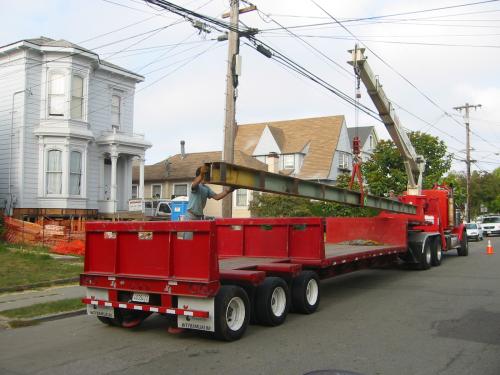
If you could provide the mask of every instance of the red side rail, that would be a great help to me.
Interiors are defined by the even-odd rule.
[[[326,233],[326,243],[338,243],[359,240],[372,241],[381,244],[391,245],[405,247],[407,246],[407,226],[408,220],[405,218],[394,217],[390,218],[382,217],[372,217],[360,218],[341,217],[337,218],[330,218],[326,219],[327,226]]]
[[[324,259],[324,226],[322,218],[258,218],[254,219],[216,219],[217,241],[217,249],[220,257],[254,257],[308,259]]]

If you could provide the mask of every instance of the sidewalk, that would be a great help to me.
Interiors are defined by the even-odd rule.
[[[5,294],[0,296],[0,312],[6,310],[34,305],[35,304],[55,301],[73,298],[84,297],[85,295],[85,288],[77,285],[72,285],[68,286],[58,286],[36,291],[29,291]]]

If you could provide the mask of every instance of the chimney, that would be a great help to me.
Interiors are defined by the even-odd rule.
[[[185,141],[183,140],[180,141],[181,151],[181,158],[184,159],[186,155],[185,152]]]
[[[266,159],[266,163],[268,167],[268,172],[275,173],[279,173],[279,155],[275,152],[271,152],[267,155]]]

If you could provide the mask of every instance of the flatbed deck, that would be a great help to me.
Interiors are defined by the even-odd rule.
[[[313,265],[321,266],[326,264],[341,263],[380,256],[398,253],[405,252],[406,248],[402,246],[390,245],[356,245],[334,244],[325,244],[325,259],[311,259],[305,260],[286,257],[248,257],[244,256],[224,257],[219,259],[219,269],[222,271],[251,269],[263,264],[276,263],[291,263]]]

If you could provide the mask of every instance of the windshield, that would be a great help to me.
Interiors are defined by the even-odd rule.
[[[469,223],[465,225],[466,227],[466,229],[477,229],[477,225],[473,223]]]
[[[487,217],[483,219],[483,224],[486,223],[500,223],[500,217]]]

